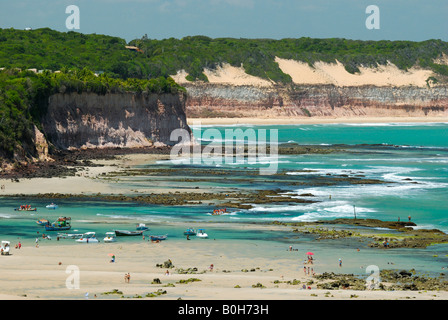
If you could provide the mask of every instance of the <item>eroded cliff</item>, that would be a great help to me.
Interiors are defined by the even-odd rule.
[[[444,86],[431,87],[403,86],[399,87],[389,86],[358,86],[314,85],[280,85],[266,86],[242,85],[238,86],[225,84],[197,83],[183,83],[189,95],[186,108],[188,117],[287,117],[291,116],[304,117],[351,117],[355,116],[388,117],[421,117],[427,116],[438,117],[448,116],[448,87]]]
[[[163,145],[171,145],[176,142],[170,140],[171,131],[180,128],[190,131],[186,122],[185,107],[185,93],[174,94],[118,93],[108,93],[104,95],[84,92],[80,93],[57,94],[51,95],[46,113],[42,120],[43,129],[46,137],[54,146],[60,149],[119,147],[130,148]]]

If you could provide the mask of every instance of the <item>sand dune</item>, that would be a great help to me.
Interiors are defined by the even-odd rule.
[[[312,85],[330,84],[338,86],[363,86],[367,85],[380,86],[411,86],[424,87],[427,85],[426,80],[430,77],[434,75],[432,71],[414,67],[406,71],[400,69],[393,64],[381,65],[376,68],[360,67],[360,72],[356,74],[352,74],[346,71],[344,66],[341,62],[334,63],[316,62],[312,67],[307,63],[295,60],[283,59],[276,57],[276,61],[283,72],[291,76],[294,83]],[[243,85],[269,87],[273,85],[273,82],[250,75],[245,72],[243,67],[234,67],[228,64],[223,64],[214,70],[208,69],[204,69],[204,73],[212,84],[223,84],[239,86]],[[179,70],[177,74],[172,76],[175,81],[181,84],[189,82],[185,78],[188,74],[183,70]],[[442,59],[445,63],[448,59],[445,55]]]
[[[273,83],[269,81],[250,75],[246,73],[243,67],[234,67],[228,64],[223,64],[223,66],[218,66],[215,70],[205,69],[204,72],[208,78],[210,83],[215,83],[237,85],[241,85],[264,86],[272,86]]]
[[[208,77],[209,83],[216,84],[224,84],[240,86],[243,85],[266,87],[272,86],[273,82],[257,77],[250,75],[246,73],[243,67],[235,67],[226,63],[221,66],[217,66],[215,70],[209,69],[204,69],[204,74]],[[179,70],[177,74],[172,76],[175,81],[180,84],[189,82],[185,77],[189,74],[184,70]]]
[[[362,86],[366,85],[381,86],[411,86],[426,87],[426,80],[434,73],[430,70],[425,70],[414,67],[406,71],[401,70],[396,66],[392,64],[384,65],[374,68],[360,67],[360,73],[352,74],[346,71],[342,63],[339,62],[335,63],[316,62],[312,67],[306,63],[293,60],[282,59],[277,57],[276,60],[283,72],[290,75],[294,83],[299,84],[332,84],[338,86]]]

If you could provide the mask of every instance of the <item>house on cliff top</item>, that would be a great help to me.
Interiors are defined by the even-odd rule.
[[[138,52],[142,52],[142,50],[135,46],[125,46],[125,48],[131,51]]]

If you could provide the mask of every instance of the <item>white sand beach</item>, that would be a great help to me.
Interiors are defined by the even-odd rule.
[[[86,167],[80,171],[75,176],[25,179],[21,179],[17,182],[10,179],[0,179],[0,185],[4,185],[5,189],[1,191],[1,195],[30,194],[49,193],[72,194],[95,194],[99,193],[108,194],[116,194],[129,192],[128,188],[122,188],[115,185],[114,181],[101,179],[102,175],[112,172],[121,171],[133,166],[153,163],[156,161],[169,159],[169,155],[157,154],[130,154],[126,155],[122,155],[110,160],[92,160],[93,163],[102,165],[104,166]],[[149,186],[145,191],[160,191],[157,187],[153,186]]]
[[[61,240],[56,244],[42,241],[37,249],[32,242],[24,245],[21,249],[12,249],[12,256],[0,256],[0,263],[3,275],[0,290],[0,299],[86,299],[86,292],[89,299],[115,299],[145,296],[160,289],[166,290],[166,294],[146,299],[165,299],[222,300],[226,299],[243,300],[263,299],[274,300],[315,300],[328,299],[335,300],[352,299],[356,300],[369,299],[410,299],[423,300],[448,298],[448,292],[412,291],[393,291],[325,290],[317,289],[315,282],[310,284],[311,289],[302,289],[303,284],[308,284],[312,277],[303,273],[302,259],[298,252],[288,250],[287,246],[279,248],[274,255],[265,253],[273,250],[268,243],[254,243],[250,241],[240,241],[204,239],[197,239],[190,241],[169,239],[158,243],[152,243],[148,241],[106,244],[63,244],[70,240]],[[175,267],[168,270],[170,274],[166,275],[167,268],[156,267],[169,259]],[[196,274],[179,274],[176,269],[198,268]],[[325,271],[325,265],[320,264],[318,256],[314,267],[320,272]],[[192,278],[201,280],[183,284],[178,281]],[[110,252],[116,256],[115,264],[110,262]],[[124,277],[129,272],[131,276],[129,283],[125,282]],[[301,282],[295,285],[286,283],[295,279]],[[103,294],[117,289],[121,294]],[[151,283],[157,278],[161,280],[160,284]],[[79,270],[79,277],[74,277],[75,270]],[[208,269],[212,263],[214,266],[213,270]],[[253,286],[261,284],[262,288]]]

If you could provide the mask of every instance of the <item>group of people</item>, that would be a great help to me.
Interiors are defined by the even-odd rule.
[[[309,267],[304,266],[304,271],[305,275],[315,275],[314,269]]]
[[[131,278],[130,273],[126,273],[128,274],[125,274],[124,279],[126,283],[130,283],[130,276]]]
[[[20,205],[19,209],[22,210],[28,210],[32,209],[31,205]]]
[[[222,208],[224,209],[214,209],[213,211],[213,215],[219,215],[227,212],[226,208]]]

